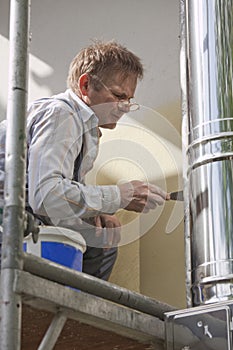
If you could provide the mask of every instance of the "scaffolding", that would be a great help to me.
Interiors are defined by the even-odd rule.
[[[175,310],[170,306],[140,294],[65,267],[55,263],[23,252],[23,240],[25,225],[25,184],[26,162],[26,117],[28,74],[28,53],[30,10],[30,0],[11,0],[10,19],[10,62],[7,119],[6,154],[6,178],[4,192],[4,209],[1,275],[1,311],[0,334],[0,350],[21,350],[22,307],[24,303],[38,309],[43,309],[54,313],[54,317],[38,349],[43,350],[53,349],[67,319],[69,318],[125,336],[141,341],[148,341],[155,345],[155,349],[163,349],[165,337],[164,326],[164,313]]]

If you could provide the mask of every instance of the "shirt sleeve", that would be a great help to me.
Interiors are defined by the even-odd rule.
[[[31,138],[28,153],[28,177],[29,203],[35,214],[49,217],[54,222],[58,225],[59,223],[77,218],[86,218],[95,216],[101,213],[107,213],[111,214],[117,211],[120,207],[120,192],[118,186],[100,186],[86,185],[72,180],[75,160],[81,151],[83,139],[83,127],[82,122],[76,114],[62,108],[56,107],[49,107],[31,124],[30,131]]]

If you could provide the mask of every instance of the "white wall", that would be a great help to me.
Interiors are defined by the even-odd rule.
[[[143,105],[157,109],[164,105],[178,100],[180,96],[179,83],[179,0],[120,0],[116,1],[110,0],[65,0],[31,0],[31,29],[32,39],[29,52],[38,60],[31,62],[30,70],[30,83],[38,86],[38,91],[30,94],[30,98],[34,98],[37,94],[41,94],[40,89],[46,89],[54,93],[65,88],[65,82],[69,63],[73,56],[78,52],[80,48],[90,43],[93,38],[116,39],[127,46],[142,58],[146,71],[144,80],[138,88],[137,98]],[[1,0],[0,7],[0,35],[8,38],[8,16],[9,0]],[[6,71],[5,62],[1,67],[1,73]],[[6,86],[6,80],[4,75],[4,86]]]

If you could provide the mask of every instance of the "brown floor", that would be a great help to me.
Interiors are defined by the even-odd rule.
[[[155,349],[151,344],[141,344],[134,340],[129,339],[113,333],[101,330],[85,324],[82,324],[73,320],[68,320],[65,325],[53,350],[90,350],[94,349],[101,350],[144,350]],[[48,327],[53,317],[52,314],[44,311],[40,311],[24,305],[23,309],[22,328],[22,350],[37,350],[42,338]]]

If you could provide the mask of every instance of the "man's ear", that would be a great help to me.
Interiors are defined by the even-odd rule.
[[[88,92],[89,83],[89,79],[88,74],[85,73],[80,76],[78,84],[79,84],[79,89],[81,93],[83,96],[87,96]]]

